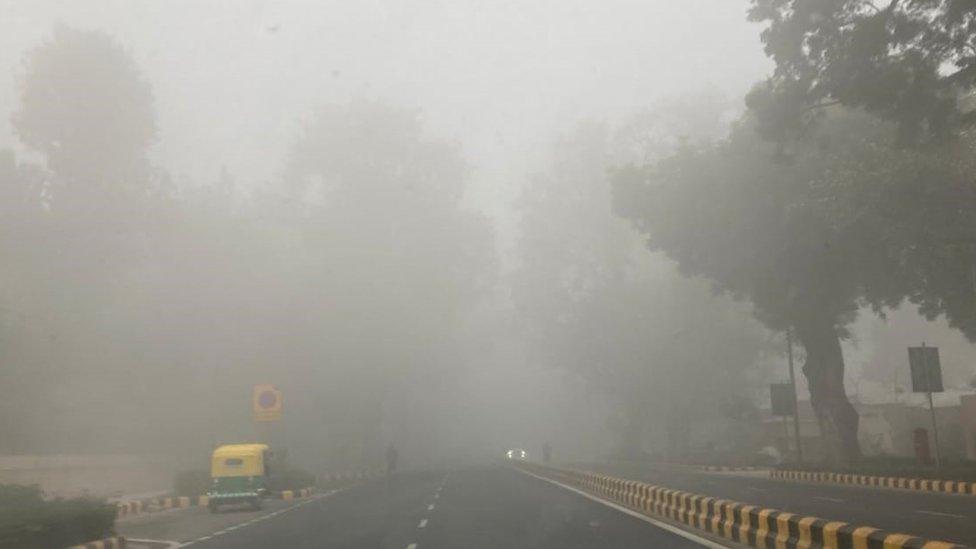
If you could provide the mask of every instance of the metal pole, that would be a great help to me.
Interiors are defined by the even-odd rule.
[[[801,442],[800,423],[798,411],[798,401],[794,368],[793,348],[792,341],[791,328],[787,328],[786,334],[790,381],[792,388],[792,398],[794,422],[794,429],[797,463],[802,463],[803,460]]]
[[[925,377],[927,395],[929,404],[933,435],[933,440],[936,469],[941,471],[941,458],[939,444],[936,416],[934,411],[934,407],[931,388],[931,378],[927,361],[926,349],[926,345],[923,341],[922,346],[922,365]]]

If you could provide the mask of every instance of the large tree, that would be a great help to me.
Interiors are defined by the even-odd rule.
[[[95,369],[106,370],[106,351],[98,324],[126,269],[141,259],[147,248],[146,243],[169,204],[159,177],[147,159],[148,148],[155,134],[155,115],[150,90],[129,53],[105,33],[57,26],[51,36],[25,56],[18,105],[11,117],[13,127],[22,144],[43,159],[36,167],[14,160],[12,153],[3,152],[0,171],[0,257],[0,305],[4,310],[4,330],[17,344],[0,345],[2,360],[18,373],[21,387],[32,385],[48,394],[30,393],[40,403],[46,395],[53,404],[18,423],[35,432],[39,424],[49,425],[76,418],[69,399],[50,396],[79,384],[97,385]],[[69,437],[49,437],[47,442],[57,443]]]
[[[688,148],[655,165],[620,171],[616,177],[616,210],[632,220],[647,235],[649,245],[675,258],[685,272],[713,279],[721,289],[752,302],[760,319],[774,330],[794,329],[807,353],[803,368],[830,457],[848,461],[858,458],[858,414],[845,395],[843,359],[840,342],[860,307],[870,306],[881,312],[909,297],[927,316],[946,314],[952,322],[972,332],[973,288],[964,276],[970,264],[967,255],[950,251],[965,235],[973,236],[973,197],[966,148],[908,153],[887,147],[893,128],[871,116],[834,109],[810,138],[795,145],[788,160],[773,154],[777,146],[759,137],[751,116],[739,123],[728,140],[709,146]]]

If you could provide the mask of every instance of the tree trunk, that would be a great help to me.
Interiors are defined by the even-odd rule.
[[[806,351],[806,359],[802,370],[808,382],[811,403],[818,420],[827,460],[836,464],[849,464],[859,459],[861,455],[858,439],[858,413],[847,397],[844,385],[844,362],[840,342],[833,320],[827,317],[806,318],[796,325],[797,334]]]

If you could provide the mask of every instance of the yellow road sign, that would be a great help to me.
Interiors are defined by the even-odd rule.
[[[254,422],[262,422],[275,421],[280,420],[282,412],[282,394],[277,388],[272,385],[264,384],[254,386],[252,394],[252,409]]]

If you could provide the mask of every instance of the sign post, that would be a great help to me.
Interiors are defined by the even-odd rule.
[[[803,459],[802,454],[801,438],[796,381],[794,370],[794,363],[792,337],[792,330],[788,327],[786,333],[788,359],[792,400],[792,406],[794,421],[794,429],[797,463],[802,463]]]
[[[936,468],[941,470],[941,459],[936,418],[932,396],[932,392],[944,392],[943,387],[938,347],[929,347],[923,342],[920,347],[909,347],[909,359],[913,392],[926,392],[928,400],[932,426],[934,451]]]
[[[770,383],[771,410],[772,416],[779,416],[783,418],[784,432],[784,445],[785,453],[789,453],[789,440],[788,417],[794,414],[794,398],[793,385],[789,383]]]
[[[280,420],[282,412],[282,398],[281,391],[272,385],[263,384],[261,385],[254,385],[252,393],[252,417],[255,422],[271,422]]]

